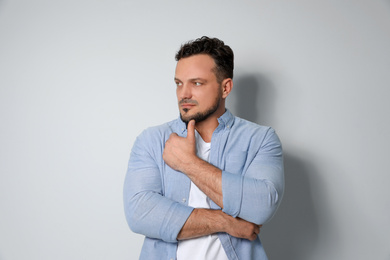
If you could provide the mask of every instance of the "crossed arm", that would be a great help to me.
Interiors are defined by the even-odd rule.
[[[195,125],[195,121],[191,120],[188,125],[186,139],[173,133],[165,144],[163,156],[164,161],[172,168],[185,174],[212,200],[219,206],[224,209],[223,201],[222,180],[222,170],[200,159],[196,154]],[[233,236],[250,240],[254,240],[259,232],[261,225],[256,224],[239,218],[235,218],[221,211],[212,210],[212,211],[197,209],[192,212],[179,234],[177,239],[185,239],[220,232],[226,232]]]
[[[180,137],[173,133],[166,143],[163,155],[164,161],[172,168],[185,174],[212,200],[223,209],[222,180],[222,171],[196,156],[195,125],[193,119],[188,125],[187,129],[188,133],[186,138]],[[189,217],[178,235],[177,240],[188,239],[220,232],[226,232],[233,236],[254,240],[260,231],[260,226],[238,218],[234,218],[226,214],[219,210],[195,209]]]
[[[225,232],[236,237],[252,240],[256,238],[261,226],[274,212],[278,194],[271,180],[258,178],[259,170],[269,171],[273,167],[264,166],[264,162],[254,160],[252,173],[249,168],[245,178],[225,172],[202,160],[196,156],[194,129],[194,125],[189,124],[187,139],[173,134],[166,143],[163,158],[166,164],[188,176],[195,184],[223,210],[201,209],[193,209],[174,202],[161,195],[163,183],[150,182],[159,178],[158,169],[151,168],[140,171],[129,177],[129,186],[135,186],[139,182],[136,178],[142,178],[143,186],[146,179],[151,181],[145,186],[129,189],[137,192],[125,197],[131,205],[128,219],[133,231],[152,237],[159,238],[169,242],[177,240],[193,238],[219,232]],[[233,202],[242,203],[242,207],[236,212],[232,211],[231,198],[231,188],[223,197],[222,184],[225,180],[225,190],[231,183],[237,187],[242,186],[242,202]],[[260,208],[261,214],[257,211],[253,211],[253,208]],[[171,229],[167,235],[161,231]],[[258,205],[270,205],[268,209]],[[139,154],[145,159],[145,154]],[[137,164],[132,166],[137,169]],[[165,212],[164,217],[160,212]],[[224,209],[224,199],[226,204]]]
[[[235,237],[251,240],[255,240],[259,233],[262,225],[257,225],[239,218],[235,218],[219,210],[204,209],[198,208],[200,209],[194,209],[179,233],[177,237],[178,240],[190,239],[220,232],[225,232]]]

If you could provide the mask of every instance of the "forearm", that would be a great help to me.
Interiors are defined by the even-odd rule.
[[[222,181],[222,171],[216,167],[201,159],[197,157],[189,163],[189,164],[185,166],[182,172],[186,174],[197,187],[201,190],[214,202],[223,209]]]
[[[177,239],[180,240],[189,239],[208,235],[224,231],[223,230],[224,222],[223,212],[220,210],[205,209],[199,208],[195,208],[192,212],[179,233]]]
[[[220,210],[215,210],[198,208],[194,209],[179,233],[177,237],[178,240],[182,240],[195,238],[208,235],[213,234],[220,232],[225,232],[231,235],[236,237],[250,240],[254,240],[257,236],[260,231],[260,226],[249,222],[239,218],[234,218]]]

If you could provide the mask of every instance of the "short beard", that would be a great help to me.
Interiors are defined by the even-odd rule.
[[[210,116],[217,111],[220,105],[221,101],[221,97],[218,96],[216,100],[215,101],[214,105],[204,112],[199,112],[187,118],[184,118],[182,114],[180,112],[180,117],[183,122],[187,125],[191,120],[195,120],[196,124],[205,120]]]

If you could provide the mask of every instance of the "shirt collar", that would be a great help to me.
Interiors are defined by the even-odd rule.
[[[218,118],[219,126],[220,127],[222,127],[231,128],[234,122],[234,117],[232,113],[227,109],[226,109],[225,113],[220,117]]]

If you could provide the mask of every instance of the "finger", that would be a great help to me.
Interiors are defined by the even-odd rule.
[[[253,233],[255,234],[251,234],[253,235],[248,239],[252,241],[256,239],[257,238],[257,234]]]
[[[255,235],[256,234],[259,234],[260,233],[260,229],[257,225],[254,230]]]
[[[191,120],[188,124],[187,129],[187,140],[192,141],[190,142],[195,142],[195,120]]]

